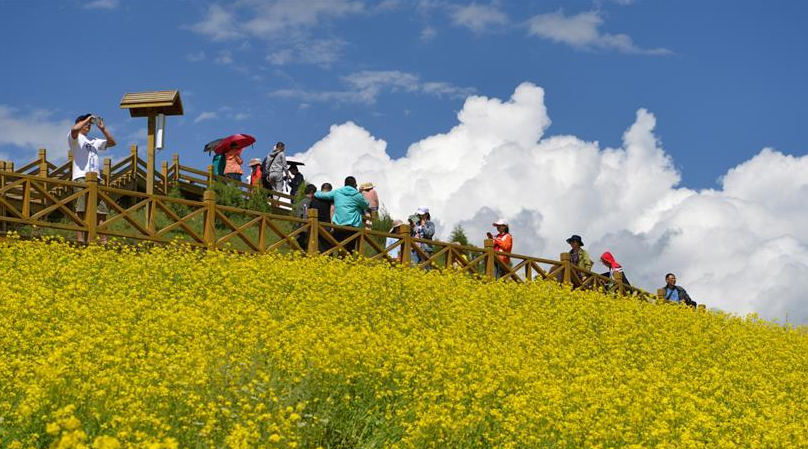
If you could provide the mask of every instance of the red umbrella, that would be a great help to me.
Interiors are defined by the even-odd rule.
[[[214,152],[218,154],[222,154],[231,149],[231,144],[235,143],[235,148],[239,150],[243,149],[245,147],[255,143],[256,139],[250,135],[244,134],[235,134],[222,139],[220,143],[214,148]]]

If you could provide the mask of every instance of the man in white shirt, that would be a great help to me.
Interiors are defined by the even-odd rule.
[[[73,182],[85,182],[86,173],[93,172],[100,174],[101,163],[98,153],[116,145],[116,141],[105,127],[102,119],[91,114],[87,114],[77,117],[68,137],[68,143],[73,156],[72,177]],[[76,201],[76,211],[82,220],[85,220],[86,202],[85,196],[81,196]],[[107,205],[103,202],[99,202],[97,209],[99,224],[105,219],[108,211]],[[91,129],[93,122],[104,135],[106,139],[96,138],[90,140],[87,136]],[[79,232],[77,238],[79,242],[84,242],[85,238],[84,233]]]

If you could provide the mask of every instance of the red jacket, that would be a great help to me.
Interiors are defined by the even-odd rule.
[[[494,251],[500,252],[504,252],[508,253],[512,252],[513,244],[512,235],[509,233],[501,233],[494,237]],[[504,256],[499,256],[500,260],[508,264],[510,263],[510,257],[502,255]]]

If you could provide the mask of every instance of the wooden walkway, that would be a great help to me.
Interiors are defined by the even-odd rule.
[[[129,157],[113,165],[107,158],[104,162],[102,176],[89,172],[85,183],[70,181],[71,161],[58,167],[47,161],[43,149],[38,160],[16,170],[8,162],[0,162],[0,231],[13,231],[24,227],[59,234],[71,240],[78,232],[86,233],[88,242],[97,242],[99,238],[112,237],[134,242],[145,241],[166,244],[176,240],[206,249],[229,249],[253,253],[300,251],[304,253],[341,256],[349,253],[349,248],[368,259],[428,269],[453,269],[483,278],[495,279],[497,267],[502,274],[500,280],[522,283],[538,280],[555,280],[576,289],[606,291],[659,302],[661,297],[622,283],[618,272],[615,280],[573,265],[567,253],[561,253],[558,260],[494,251],[493,240],[486,240],[483,248],[412,237],[408,225],[402,225],[398,234],[341,226],[319,221],[316,210],[310,210],[306,219],[289,216],[291,196],[282,195],[288,202],[278,205],[279,213],[266,213],[216,204],[216,193],[209,188],[217,179],[209,168],[207,172],[182,166],[176,154],[171,165],[164,161],[155,181],[155,195],[140,191],[146,172],[134,146]],[[199,195],[201,200],[174,198],[166,195],[175,185],[190,196]],[[75,204],[81,197],[85,200],[87,213],[84,219],[75,212]],[[96,212],[102,203],[110,212],[106,219],[98,223]],[[238,183],[246,198],[251,194],[249,185]],[[426,253],[421,244],[431,245],[434,252]],[[499,256],[510,256],[511,264],[504,263]]]

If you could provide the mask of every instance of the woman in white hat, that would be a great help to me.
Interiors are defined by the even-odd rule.
[[[486,234],[488,239],[494,239],[494,251],[508,253],[512,252],[513,246],[513,241],[512,236],[509,231],[509,226],[504,218],[501,218],[492,224],[498,230],[498,235],[494,236],[489,232]],[[495,263],[494,265],[496,280],[506,273],[499,263]],[[499,260],[509,266],[511,265],[510,257],[505,255],[496,256],[500,259]]]

